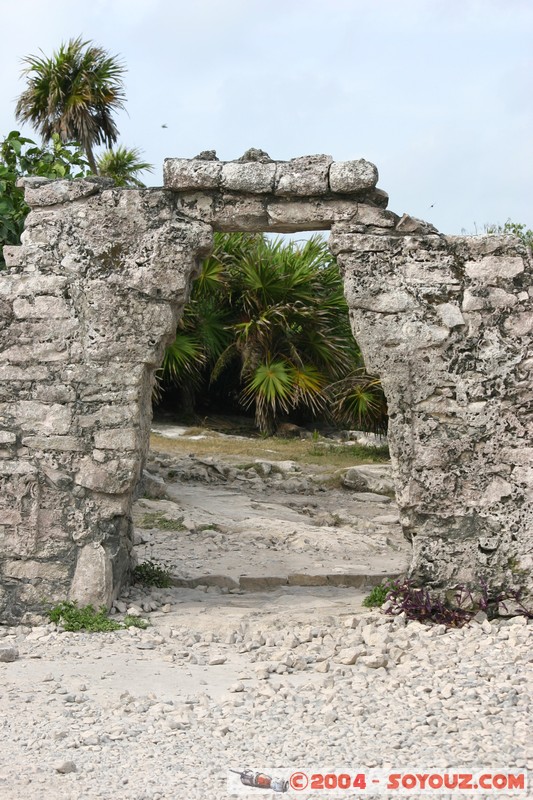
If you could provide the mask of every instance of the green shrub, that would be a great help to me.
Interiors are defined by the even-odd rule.
[[[62,626],[65,631],[76,632],[82,631],[89,632],[106,632],[120,630],[130,627],[146,628],[148,624],[144,619],[127,615],[122,623],[109,618],[106,608],[102,607],[97,612],[91,604],[80,608],[75,601],[64,601],[47,611],[50,621]]]
[[[151,586],[159,588],[168,588],[172,585],[170,573],[152,561],[148,561],[136,566],[132,573],[132,582],[147,586]]]

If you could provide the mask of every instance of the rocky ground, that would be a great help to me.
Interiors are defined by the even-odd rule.
[[[481,616],[462,629],[452,630],[368,611],[360,604],[366,593],[357,582],[375,583],[384,572],[400,571],[405,561],[392,501],[353,498],[361,489],[357,472],[349,474],[350,490],[315,481],[307,470],[252,469],[257,477],[224,459],[205,464],[154,453],[150,494],[165,493],[166,498],[141,498],[136,506],[138,559],[148,556],[169,568],[178,584],[167,589],[131,587],[116,604],[115,619],[122,619],[126,610],[149,621],[149,628],[94,634],[64,632],[52,624],[0,629],[0,716],[3,734],[0,750],[0,798],[165,800],[178,797],[207,800],[237,796],[238,775],[228,789],[227,770],[238,769],[322,772],[329,768],[361,773],[376,768],[394,771],[462,770],[510,772],[533,768],[533,752],[528,734],[532,713],[531,622],[520,616],[490,622]],[[299,797],[400,797],[400,793],[369,792],[290,792]],[[493,795],[462,792],[435,795],[443,798],[532,796],[502,792]],[[249,797],[272,798],[280,794],[249,788]],[[260,579],[278,577],[278,586],[266,592]],[[175,531],[164,520],[178,520]],[[413,790],[402,796],[419,797]]]

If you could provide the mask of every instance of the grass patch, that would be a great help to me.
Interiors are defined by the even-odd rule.
[[[325,465],[343,467],[367,463],[382,463],[389,459],[388,447],[365,447],[358,444],[335,443],[328,440],[296,439],[287,439],[279,437],[257,438],[248,437],[232,438],[209,435],[209,431],[205,431],[207,435],[205,439],[193,441],[186,439],[171,439],[153,434],[150,441],[152,451],[177,455],[213,456],[223,458],[235,457],[243,460],[240,464],[254,464],[253,459],[276,460],[291,460],[301,464]]]
[[[363,600],[362,605],[369,608],[380,607],[384,604],[389,594],[392,590],[394,586],[393,582],[389,580],[386,583],[373,587],[367,597]]]
[[[126,616],[123,623],[109,618],[107,610],[103,607],[97,610],[91,605],[79,608],[76,602],[65,601],[60,603],[48,611],[49,620],[63,627],[65,631],[76,632],[106,632],[120,630],[133,626],[146,629],[148,623],[144,620],[136,617]]]
[[[140,584],[144,586],[150,586],[160,588],[168,588],[172,585],[171,580],[170,573],[152,561],[148,561],[136,566],[132,573],[132,582]]]
[[[373,446],[366,446],[358,444],[338,444],[326,442],[313,442],[310,448],[310,456],[323,458],[328,457],[342,458],[346,457],[351,461],[355,460],[361,463],[380,463],[388,461],[390,457],[388,446],[385,445],[377,447]]]
[[[151,512],[144,515],[142,519],[139,523],[139,527],[146,529],[156,529],[166,531],[182,531],[186,529],[183,523],[183,517],[171,519],[167,517],[161,512]]]

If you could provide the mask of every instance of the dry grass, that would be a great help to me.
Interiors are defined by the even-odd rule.
[[[388,460],[388,452],[386,447],[376,448],[367,448],[356,444],[336,443],[329,440],[291,439],[272,437],[265,439],[260,438],[225,436],[204,429],[205,438],[192,440],[186,436],[175,439],[169,439],[152,433],[150,441],[151,449],[156,452],[179,455],[212,456],[226,458],[277,460],[290,460],[303,464],[309,464],[333,467],[345,467],[358,464],[384,462]],[[195,435],[200,434],[200,429],[195,429]]]

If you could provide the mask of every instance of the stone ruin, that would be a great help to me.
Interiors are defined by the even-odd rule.
[[[48,603],[67,598],[108,606],[129,576],[132,529],[131,508],[148,449],[153,381],[200,266],[212,247],[213,231],[289,232],[331,229],[330,246],[343,272],[353,329],[369,370],[381,375],[390,411],[389,440],[403,531],[412,543],[411,577],[441,589],[480,582],[531,589],[533,453],[531,438],[532,301],[531,256],[519,240],[511,236],[447,237],[425,222],[387,210],[387,194],[377,188],[377,168],[364,160],[337,163],[322,154],[275,163],[263,151],[251,150],[240,160],[223,163],[210,151],[192,160],[166,159],[163,188],[119,190],[101,178],[51,182],[37,178],[24,180],[29,213],[21,245],[3,248],[8,269],[0,273],[0,612],[3,620],[16,620]]]

